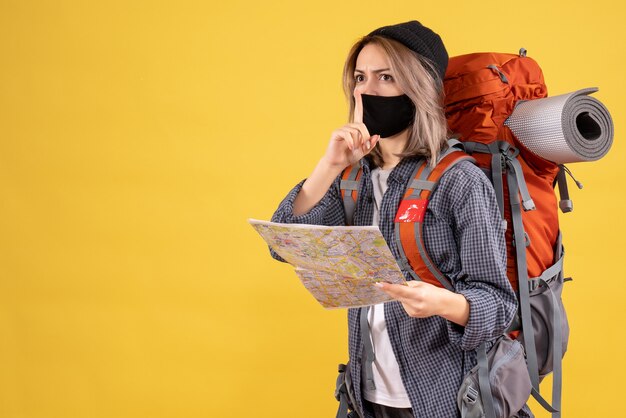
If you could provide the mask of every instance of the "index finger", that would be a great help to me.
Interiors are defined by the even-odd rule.
[[[404,300],[411,297],[412,292],[409,286],[396,284],[392,284],[384,282],[378,282],[374,284],[386,293],[393,298],[399,300]]]
[[[355,105],[353,122],[356,123],[363,123],[363,109],[361,93],[359,92],[355,92],[354,95],[355,101]]]

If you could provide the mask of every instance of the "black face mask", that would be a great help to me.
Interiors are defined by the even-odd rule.
[[[393,96],[389,97],[361,94],[363,106],[363,121],[371,135],[379,135],[383,138],[390,137],[399,133],[405,129],[413,122],[415,113],[415,107],[412,101],[407,95]]]

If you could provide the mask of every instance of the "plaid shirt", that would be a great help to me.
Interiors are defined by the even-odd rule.
[[[439,270],[451,279],[457,293],[463,294],[470,304],[470,313],[467,325],[462,327],[437,316],[426,318],[410,318],[399,302],[385,303],[385,318],[392,347],[400,368],[401,377],[410,399],[415,417],[459,417],[456,399],[463,377],[476,363],[475,347],[500,335],[512,320],[517,308],[517,301],[506,275],[506,250],[503,225],[491,183],[481,170],[470,162],[461,162],[444,174],[430,201],[424,220],[424,238],[426,249]],[[303,185],[303,181],[291,190],[272,217],[273,222],[327,225],[345,225],[345,218],[338,177],[321,200],[307,214],[293,216],[293,201]],[[394,217],[418,158],[404,158],[389,175],[388,188],[381,202],[379,227],[396,259],[401,260],[394,232]],[[361,392],[362,342],[359,321],[360,308],[348,310],[349,334],[349,353],[357,407],[365,417],[373,417],[372,413],[364,406]],[[354,225],[371,225],[374,207],[370,160],[366,158],[361,160],[363,172],[354,219]],[[407,280],[411,280],[410,273],[403,271]],[[272,256],[281,260],[273,251]]]

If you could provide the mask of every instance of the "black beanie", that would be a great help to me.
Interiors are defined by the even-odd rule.
[[[440,36],[416,20],[408,22],[382,27],[371,32],[369,36],[375,35],[393,39],[401,43],[416,53],[432,62],[441,81],[443,81],[448,63],[448,54]]]

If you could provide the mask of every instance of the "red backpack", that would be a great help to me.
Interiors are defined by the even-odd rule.
[[[446,116],[452,132],[458,135],[465,151],[492,180],[503,219],[507,224],[507,275],[517,294],[520,307],[517,317],[508,332],[524,344],[533,397],[556,418],[560,417],[561,401],[561,359],[567,348],[569,329],[561,298],[563,281],[563,249],[558,223],[557,204],[553,189],[557,181],[562,192],[561,209],[565,212],[571,211],[571,203],[567,197],[564,167],[543,159],[527,150],[504,123],[519,101],[543,98],[548,95],[540,67],[521,50],[520,54],[478,53],[454,57],[450,59],[444,83]],[[452,166],[469,157],[456,149],[458,145],[454,140],[434,169],[424,163],[418,167],[399,206],[395,221],[399,248],[415,279],[451,289],[452,285],[431,261],[424,247],[422,236],[422,222],[431,194],[443,174]],[[341,190],[348,225],[356,205],[360,167],[356,165],[346,169],[342,174]],[[495,417],[487,375],[486,354],[483,345],[478,352],[480,364],[482,357],[484,378],[479,383],[486,417]],[[554,373],[551,406],[539,393],[539,381],[550,372]]]
[[[465,145],[465,151],[473,156],[479,165],[492,179],[501,212],[507,223],[506,237],[508,257],[507,271],[510,282],[517,293],[520,306],[516,335],[524,344],[534,397],[556,417],[560,416],[561,402],[561,359],[567,347],[569,329],[561,298],[563,280],[563,249],[558,222],[558,205],[565,212],[572,210],[571,202],[566,197],[557,205],[554,189],[557,178],[562,192],[566,193],[565,172],[563,167],[541,158],[527,150],[515,137],[505,123],[519,101],[543,98],[548,95],[540,66],[521,49],[519,54],[479,53],[451,57],[444,82],[446,115],[451,129]],[[545,401],[539,393],[540,379],[554,371],[552,405]]]

